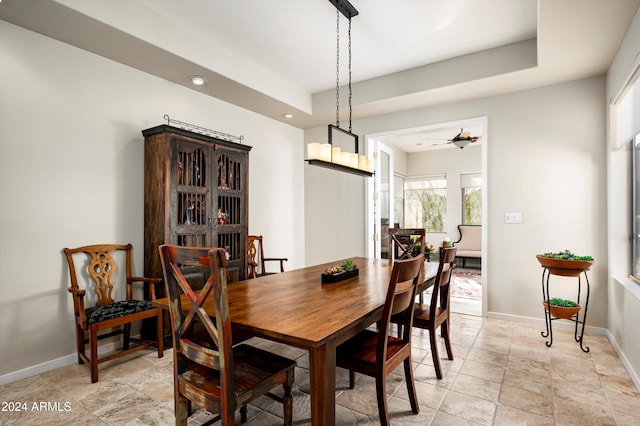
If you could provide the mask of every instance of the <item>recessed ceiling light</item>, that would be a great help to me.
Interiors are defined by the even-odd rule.
[[[203,77],[195,75],[193,76],[191,76],[191,80],[194,85],[198,85],[199,86],[204,85],[206,81]]]
[[[289,114],[289,113],[287,114],[283,114],[284,119],[285,118],[289,118],[287,119],[293,118],[293,114]]]

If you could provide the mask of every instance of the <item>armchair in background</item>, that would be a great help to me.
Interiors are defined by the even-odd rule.
[[[457,226],[460,236],[460,238],[452,244],[457,248],[456,259],[462,259],[462,267],[465,267],[466,259],[476,259],[480,262],[482,255],[482,225],[459,225]]]

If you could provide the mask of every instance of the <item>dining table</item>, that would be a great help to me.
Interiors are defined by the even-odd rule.
[[[240,281],[228,284],[228,296],[229,312],[233,331],[282,343],[307,350],[309,354],[311,421],[313,425],[335,425],[336,347],[373,324],[381,318],[392,267],[390,260],[356,257],[351,259],[358,269],[358,275],[335,283],[322,283],[321,276],[329,266],[342,264],[343,260],[336,261]],[[438,263],[425,262],[419,277],[419,292],[434,284]],[[213,300],[205,301],[204,308],[210,316],[214,316]],[[168,299],[155,300],[157,305],[168,309]],[[183,305],[188,309],[187,299],[184,295]]]

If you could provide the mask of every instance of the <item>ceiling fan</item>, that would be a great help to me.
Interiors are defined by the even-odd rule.
[[[470,136],[470,132],[465,132],[461,127],[461,131],[455,136],[451,139],[447,139],[447,144],[453,143],[458,148],[462,149],[468,145],[469,143],[473,143],[479,140],[482,136]],[[438,143],[433,145],[439,145]]]

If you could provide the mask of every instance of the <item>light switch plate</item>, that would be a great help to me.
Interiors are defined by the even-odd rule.
[[[522,223],[522,215],[519,211],[514,213],[505,213],[505,223],[510,224],[518,224]]]

